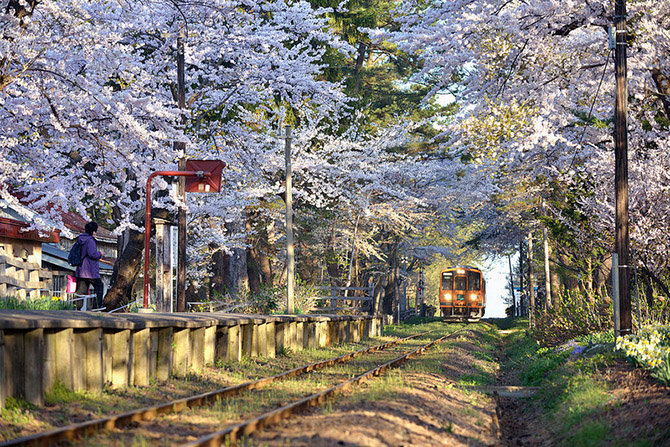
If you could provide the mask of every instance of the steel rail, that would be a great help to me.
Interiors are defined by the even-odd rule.
[[[50,446],[59,441],[71,441],[81,437],[89,437],[104,429],[109,430],[122,427],[137,422],[152,420],[159,416],[179,412],[185,409],[204,405],[214,402],[222,398],[233,396],[245,391],[261,388],[278,380],[297,376],[329,366],[346,362],[358,356],[377,351],[383,350],[406,341],[432,333],[434,329],[423,333],[413,335],[350,353],[327,360],[292,369],[275,375],[201,394],[149,407],[146,407],[112,416],[70,425],[45,432],[14,439],[0,443],[0,447],[37,446]]]
[[[235,445],[240,437],[249,435],[263,428],[277,423],[291,416],[294,412],[318,405],[336,394],[349,389],[353,386],[368,380],[374,376],[378,376],[387,369],[397,366],[416,355],[421,354],[429,348],[457,334],[466,328],[461,328],[448,335],[444,336],[399,357],[374,368],[362,374],[328,389],[268,412],[264,414],[232,426],[228,428],[202,437],[194,441],[182,445],[179,447],[214,447]]]

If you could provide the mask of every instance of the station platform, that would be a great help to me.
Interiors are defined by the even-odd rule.
[[[299,350],[319,348],[381,335],[383,322],[381,316],[325,315],[254,315],[211,312],[203,313],[135,313],[113,314],[73,311],[46,311],[0,310],[0,407],[4,407],[5,397],[18,397],[36,405],[44,404],[44,394],[59,383],[73,390],[101,391],[105,385],[117,388],[149,385],[150,379],[167,380],[174,376],[182,376],[219,362],[238,361],[243,357],[273,357],[283,349]]]

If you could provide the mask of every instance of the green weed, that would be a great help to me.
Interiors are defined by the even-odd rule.
[[[663,360],[660,365],[655,368],[651,373],[652,376],[667,386],[670,386],[670,354],[666,354]]]
[[[288,357],[291,355],[292,351],[290,347],[285,347],[287,346],[282,345],[279,350],[276,351],[276,356],[281,357]]]
[[[6,397],[5,404],[5,408],[0,413],[3,420],[4,421],[11,425],[22,426],[28,425],[30,423],[34,422],[34,417],[31,412],[35,407],[31,404],[21,399],[10,397]]]
[[[58,297],[54,296],[49,298],[49,297],[30,299],[22,299],[15,297],[0,297],[0,309],[33,310],[74,310],[74,305],[68,301],[62,300]]]
[[[83,400],[84,396],[80,393],[73,391],[60,382],[56,382],[53,387],[49,392],[45,393],[45,405],[53,405],[70,403]]]

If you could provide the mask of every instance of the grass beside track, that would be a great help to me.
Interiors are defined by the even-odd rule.
[[[503,335],[503,348],[500,355],[502,376],[507,378],[507,384],[539,386],[541,392],[526,400],[524,414],[535,414],[535,420],[529,420],[528,425],[543,428],[546,445],[571,447],[576,446],[621,446],[647,446],[658,445],[659,433],[669,427],[640,427],[628,419],[615,416],[623,401],[615,385],[605,377],[604,372],[615,365],[623,364],[621,355],[613,351],[613,340],[611,334],[598,334],[577,339],[558,347],[542,347],[527,333],[528,319],[505,319],[492,322],[500,327]],[[621,422],[630,424],[629,430],[621,426]],[[627,437],[626,432],[636,434]],[[508,383],[511,379],[517,383]]]

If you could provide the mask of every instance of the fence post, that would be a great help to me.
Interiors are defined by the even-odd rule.
[[[335,286],[331,285],[331,292],[330,297],[331,295],[331,299],[330,301],[333,312],[336,312],[337,308],[337,299],[335,298],[337,293],[337,290]]]
[[[368,313],[370,314],[374,314],[375,299],[374,290],[375,292],[374,282],[371,278],[368,283],[368,290],[366,294],[367,297],[370,298],[368,306]]]

